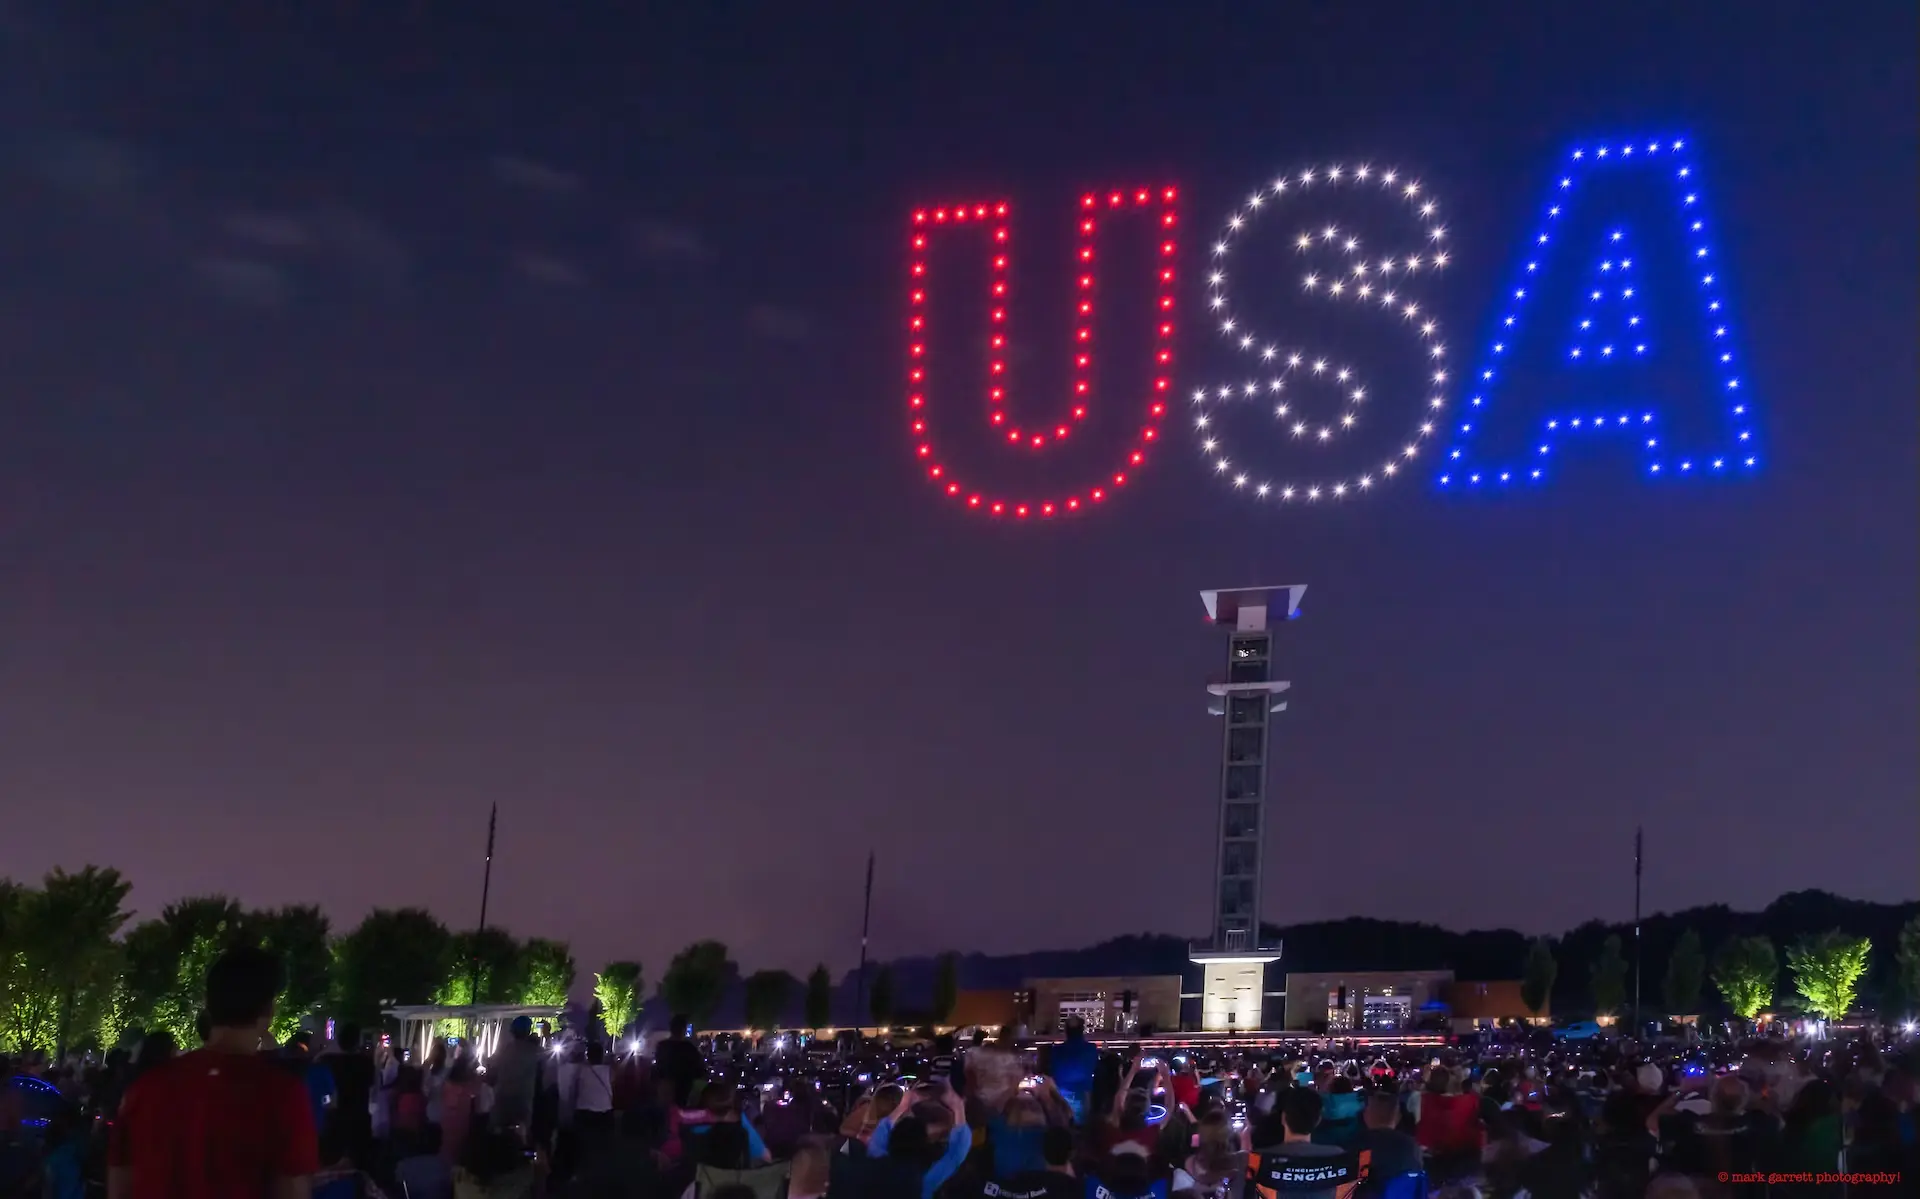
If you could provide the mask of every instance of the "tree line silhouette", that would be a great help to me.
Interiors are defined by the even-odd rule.
[[[386,1007],[407,1004],[512,1003],[562,1008],[577,982],[577,964],[566,942],[514,936],[500,928],[460,932],[419,908],[377,909],[338,935],[324,912],[311,904],[252,910],[221,894],[183,899],[136,924],[125,906],[132,885],[114,869],[89,866],[75,873],[54,869],[36,888],[0,878],[0,1051],[113,1045],[133,1031],[160,1031],[191,1045],[206,966],[233,943],[255,943],[276,952],[287,966],[275,1034],[334,1015],[371,1027]],[[1765,1007],[1835,1016],[1864,1001],[1892,1019],[1916,1008],[1916,903],[1876,904],[1804,890],[1783,896],[1760,912],[1741,913],[1720,904],[1646,918],[1642,924],[1641,998],[1644,1012],[1748,1017]],[[1015,990],[1030,978],[1188,973],[1188,941],[1172,935],[1137,934],[1081,949],[989,957],[951,953],[877,963],[864,986],[819,964],[804,982],[779,969],[742,974],[720,941],[696,940],[671,959],[650,996],[640,962],[616,959],[596,971],[594,993],[608,1029],[617,1033],[644,1014],[657,1025],[676,1012],[708,1027],[819,1028],[839,1024],[941,1023],[955,1008],[961,989]],[[1451,931],[1423,923],[1355,918],[1263,930],[1283,945],[1285,970],[1313,972],[1450,969],[1462,980],[1521,979],[1531,1003],[1545,996],[1558,1018],[1623,1013],[1632,1002],[1631,928],[1591,921],[1556,938],[1531,938],[1512,930]]]

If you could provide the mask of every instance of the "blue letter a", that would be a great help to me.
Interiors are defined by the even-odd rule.
[[[1729,291],[1710,239],[1712,230],[1700,178],[1685,141],[1671,138],[1585,146],[1573,152],[1526,250],[1519,279],[1504,295],[1488,355],[1468,376],[1438,480],[1448,490],[1486,490],[1538,485],[1550,478],[1557,460],[1590,441],[1628,447],[1641,474],[1656,479],[1750,472],[1758,463],[1754,413],[1730,318]]]

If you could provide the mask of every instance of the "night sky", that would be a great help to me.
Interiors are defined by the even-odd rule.
[[[218,890],[258,905],[317,900],[345,927],[374,905],[419,905],[471,925],[489,802],[502,806],[492,917],[517,933],[569,937],[585,964],[638,955],[652,978],[688,939],[720,937],[746,966],[853,965],[865,853],[877,850],[876,954],[1067,947],[1128,931],[1206,932],[1218,743],[1201,687],[1222,665],[1196,594],[1203,587],[1306,582],[1304,613],[1280,642],[1292,691],[1274,771],[1265,916],[1282,922],[1357,914],[1547,932],[1629,912],[1632,830],[1648,825],[1647,906],[1756,905],[1804,886],[1886,901],[1917,894],[1917,149],[1914,15],[1894,5],[1754,4],[1475,5],[1003,4],[833,6],[423,3],[74,6],[0,2],[0,334],[9,436],[0,442],[0,773],[8,819],[0,875],[101,862],[131,875],[139,909]],[[1241,370],[1200,317],[1206,242],[1238,200],[1278,171],[1340,160],[1401,164],[1441,196],[1456,257],[1434,297],[1457,366],[1476,362],[1566,152],[1581,139],[1654,131],[1694,138],[1766,457],[1750,479],[1649,481],[1624,446],[1571,450],[1551,484],[1501,499],[1439,493],[1430,468],[1339,506],[1261,507],[1211,476],[1182,420],[1121,495],[1070,522],[997,523],[960,509],[920,477],[905,424],[907,215],[915,204],[1007,196],[1017,208],[1015,380],[1053,412],[1066,389],[1067,232],[1081,188],[1170,182],[1183,188],[1176,382],[1191,387]],[[937,399],[956,464],[1001,479],[973,372]],[[1409,343],[1362,328],[1353,361],[1385,374]],[[960,254],[931,302],[980,316]],[[1098,419],[1138,405],[1119,350]],[[1671,309],[1681,348],[1700,326],[1692,299]],[[1116,266],[1115,310],[1149,303]]]

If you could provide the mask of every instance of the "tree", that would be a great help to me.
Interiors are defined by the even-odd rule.
[[[34,995],[29,1007],[39,1015],[34,1039],[38,1046],[64,1052],[75,1032],[93,1033],[94,1021],[88,1017],[111,990],[118,975],[118,946],[114,937],[131,914],[122,906],[132,886],[116,870],[88,865],[73,875],[55,868],[26,905],[22,945],[25,983]]]
[[[27,1029],[31,1019],[33,1006],[26,966],[31,907],[37,900],[37,890],[7,879],[0,879],[0,1051],[17,1051],[30,1047]]]
[[[1524,1005],[1530,1012],[1540,1016],[1546,1016],[1558,969],[1551,945],[1547,938],[1537,938],[1530,944],[1521,987],[1521,998]]]
[[[1697,1015],[1700,1010],[1706,963],[1700,938],[1693,928],[1684,930],[1671,951],[1664,980],[1664,1000],[1670,1016]]]
[[[152,1024],[155,1012],[174,986],[180,952],[175,943],[174,930],[163,920],[156,918],[143,921],[128,931],[122,942],[123,971],[122,984],[125,1021],[121,1034],[133,1027],[143,1031]]]
[[[474,1004],[515,1004],[523,1002],[527,979],[527,963],[522,944],[502,928],[489,928],[454,934],[446,972],[432,1001],[453,1007]]]
[[[663,975],[660,993],[674,1015],[684,1015],[698,1024],[704,1023],[719,1006],[724,994],[728,977],[734,966],[723,943],[712,940],[703,940],[689,945],[672,959]]]
[[[1894,963],[1897,975],[1892,990],[1895,1010],[1910,1015],[1916,1011],[1918,992],[1918,925],[1916,919],[1910,919],[1901,929]]]
[[[521,949],[521,972],[523,977],[521,1003],[560,1009],[566,1005],[577,974],[577,967],[567,943],[535,938],[527,941]]]
[[[637,1017],[641,1007],[642,965],[632,961],[615,961],[605,965],[596,977],[595,997],[601,1005],[603,1022],[611,1036],[619,1037]]]
[[[145,1028],[165,1030],[183,1049],[195,1046],[198,1016],[204,1004],[206,972],[220,955],[246,938],[245,913],[237,901],[224,895],[189,897],[166,905],[157,921],[161,931],[154,935],[153,951],[165,954],[165,977],[149,1008],[140,1015]]]
[[[1733,937],[1722,944],[1716,952],[1711,974],[1714,983],[1733,1013],[1744,1021],[1753,1021],[1759,1013],[1773,1002],[1778,966],[1773,945],[1767,936]]]
[[[763,1032],[778,1028],[795,981],[792,975],[782,970],[762,970],[749,975],[744,983],[745,1022],[750,1029]]]
[[[804,1017],[810,1030],[828,1027],[832,1021],[832,978],[825,964],[818,964],[808,976]]]
[[[1853,1007],[1858,981],[1867,968],[1871,947],[1869,938],[1851,938],[1837,929],[1806,940],[1790,949],[1787,956],[1795,987],[1810,1009],[1827,1021],[1839,1019]]]
[[[891,966],[881,965],[876,972],[869,993],[869,1013],[876,1026],[887,1026],[891,1021],[894,1008],[894,978]]]
[[[1590,975],[1591,992],[1598,1017],[1617,1014],[1625,1003],[1627,964],[1623,957],[1621,937],[1612,933],[1605,940],[1600,954],[1591,966]]]
[[[282,960],[284,975],[283,988],[277,997],[272,1035],[283,1042],[299,1029],[303,1019],[317,1016],[328,995],[332,957],[329,942],[330,921],[317,905],[290,905],[276,909],[253,912],[244,917],[249,933],[262,947]]]
[[[431,1002],[437,989],[445,983],[453,952],[452,937],[445,926],[426,911],[417,908],[375,909],[351,932],[335,943],[333,989],[338,1015],[367,1027],[377,1022],[384,1007],[396,1004],[423,1004]]]
[[[959,996],[959,955],[951,951],[940,955],[937,966],[931,1014],[933,1023],[939,1025],[946,1024],[956,1008]]]

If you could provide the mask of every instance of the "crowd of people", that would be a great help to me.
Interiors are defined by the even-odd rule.
[[[843,1044],[824,1059],[801,1045],[766,1057],[702,1054],[679,1015],[664,1036],[616,1049],[596,1030],[552,1031],[522,1019],[485,1060],[459,1039],[436,1043],[423,1061],[343,1025],[329,1042],[305,1032],[278,1046],[269,1038],[280,971],[271,956],[245,948],[225,954],[209,971],[199,1047],[181,1054],[161,1035],[90,1065],[21,1061],[0,1073],[45,1079],[65,1097],[39,1119],[27,1115],[21,1086],[0,1086],[0,1132],[13,1152],[0,1176],[0,1198],[115,1199],[537,1199],[547,1195],[672,1199],[1419,1199],[1429,1194],[1538,1199],[1669,1199],[1739,1193],[1894,1194],[1915,1190],[1917,1084],[1915,1042],[1760,1040],[1650,1047],[1620,1039],[1569,1044],[1501,1039],[1363,1054],[1353,1045],[1323,1043],[1316,1052],[1097,1045],[1072,1021],[1060,1041],[1032,1048],[1013,1037],[935,1038],[925,1049]]]

